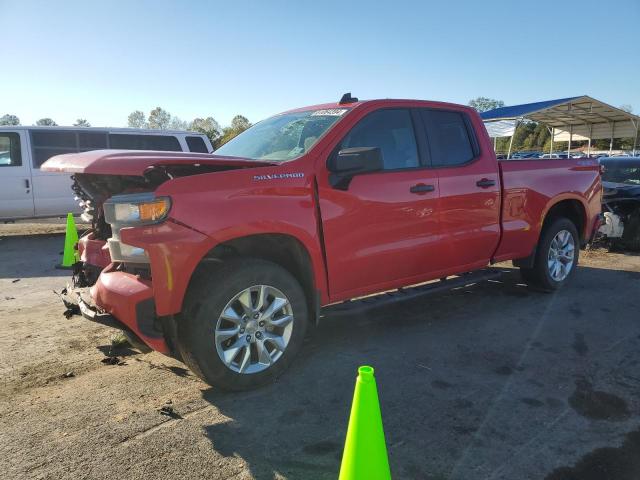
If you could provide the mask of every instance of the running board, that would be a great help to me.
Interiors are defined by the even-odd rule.
[[[371,309],[386,305],[405,301],[419,297],[441,292],[469,286],[480,282],[498,277],[504,273],[504,269],[494,268],[486,268],[486,269],[454,276],[438,281],[390,291],[323,307],[321,313],[325,316],[335,316],[361,314]]]

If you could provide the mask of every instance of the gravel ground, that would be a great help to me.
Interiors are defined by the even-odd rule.
[[[336,479],[357,367],[366,363],[375,366],[393,479],[640,479],[640,323],[640,256],[596,250],[583,254],[579,271],[569,286],[556,294],[536,293],[521,283],[518,272],[505,264],[505,274],[497,280],[348,318],[325,318],[293,367],[272,386],[240,394],[222,393],[196,379],[181,363],[156,353],[143,354],[121,347],[111,352],[110,339],[114,331],[76,317],[65,319],[56,293],[65,286],[68,273],[54,269],[64,242],[60,235],[0,237],[0,373],[3,379],[0,394],[0,470],[7,479],[37,478]],[[117,354],[120,364],[104,364],[102,359]],[[161,407],[171,407],[171,416],[161,414]]]
[[[66,227],[66,218],[50,218],[46,219],[41,219],[17,220],[14,222],[0,222],[0,238],[7,236],[45,235],[58,234],[64,234]],[[89,228],[90,224],[83,224],[77,215],[74,219],[79,232]]]

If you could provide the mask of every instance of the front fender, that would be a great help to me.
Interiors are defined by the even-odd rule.
[[[162,316],[174,314],[181,312],[184,297],[191,277],[197,265],[204,256],[215,244],[213,239],[184,225],[169,220],[161,224],[141,227],[123,228],[120,233],[122,241],[127,244],[143,248],[147,251],[150,259],[153,291],[157,315]]]
[[[306,250],[312,263],[315,287],[320,292],[321,302],[328,302],[328,287],[321,238],[321,221],[317,204],[314,195],[314,176],[308,165],[311,159],[304,157],[300,159],[276,166],[236,170],[176,178],[161,185],[156,192],[157,195],[169,195],[172,200],[171,219],[180,224],[187,225],[202,236],[202,243],[198,248],[196,260],[190,256],[188,265],[190,277],[198,263],[215,246],[233,240],[254,235],[267,234],[288,235],[298,240]]]

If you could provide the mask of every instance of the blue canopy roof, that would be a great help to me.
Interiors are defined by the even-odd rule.
[[[549,108],[580,98],[582,98],[579,96],[531,103],[512,106],[501,107],[481,113],[480,115],[483,120],[490,120],[511,119],[524,117],[532,113],[540,111]]]

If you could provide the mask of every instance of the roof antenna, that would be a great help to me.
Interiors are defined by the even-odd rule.
[[[358,102],[358,98],[354,97],[351,96],[351,92],[349,92],[344,94],[341,98],[339,102],[339,104],[346,104],[351,103]]]

